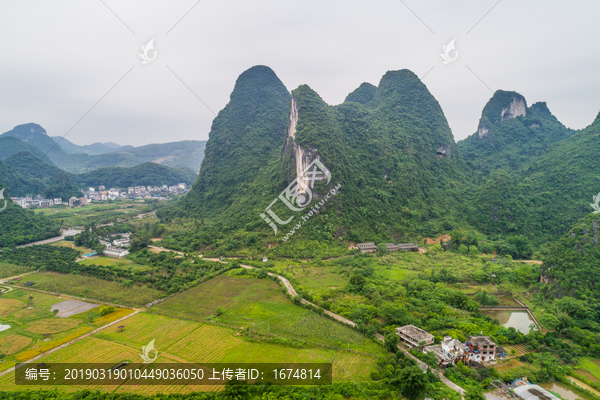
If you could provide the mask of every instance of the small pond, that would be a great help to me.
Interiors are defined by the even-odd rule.
[[[518,331],[525,334],[529,333],[529,326],[534,323],[534,322],[526,311],[517,311],[491,310],[489,311],[484,311],[483,313],[488,316],[494,319],[498,319],[501,325],[508,328],[513,327]]]
[[[551,382],[547,383],[542,383],[538,385],[547,390],[555,393],[559,395],[564,399],[569,400],[573,400],[584,399],[582,397],[569,388],[566,387],[557,382]]]

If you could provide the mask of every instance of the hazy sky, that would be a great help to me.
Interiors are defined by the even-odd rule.
[[[363,81],[377,85],[386,70],[410,69],[420,77],[442,106],[457,141],[475,132],[482,108],[496,89],[514,90],[524,95],[529,104],[545,100],[553,113],[568,127],[579,129],[590,124],[600,109],[599,1],[529,0],[418,1],[414,0],[253,0],[103,1],[4,1],[0,7],[0,133],[22,123],[35,122],[43,126],[51,136],[65,136],[76,144],[111,141],[136,145],[190,139],[207,140],[214,114],[184,85],[188,86],[216,113],[226,105],[238,74],[256,64],[270,65],[289,90],[307,83],[330,104],[338,104]],[[455,38],[459,58],[445,66],[441,57],[442,46]],[[157,58],[143,66],[138,52],[153,37]]]

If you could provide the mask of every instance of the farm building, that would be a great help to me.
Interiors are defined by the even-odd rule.
[[[109,257],[118,258],[123,258],[130,253],[126,250],[121,248],[109,247],[111,246],[107,247],[103,250],[103,254]]]
[[[386,250],[392,252],[401,250],[404,251],[412,251],[417,252],[419,248],[416,244],[410,243],[398,244],[390,243],[386,243]],[[362,253],[372,252],[376,252],[378,250],[377,246],[372,242],[368,242],[366,243],[361,243],[357,244],[357,248],[358,247]]]
[[[423,345],[429,345],[433,344],[434,340],[434,336],[423,330],[413,325],[408,325],[396,328],[395,333],[400,336],[401,339],[411,347],[418,347],[420,343],[424,342]]]
[[[375,252],[377,251],[377,247],[373,242],[369,242],[367,243],[361,243],[357,244],[357,247],[360,249],[361,253],[371,252]]]
[[[410,243],[400,244],[386,243],[387,250],[391,252],[402,250],[403,251],[410,251],[417,252],[419,248],[416,244]]]
[[[513,389],[513,393],[515,394],[517,398],[525,400],[559,400],[559,398],[549,392],[538,385],[527,384]]]

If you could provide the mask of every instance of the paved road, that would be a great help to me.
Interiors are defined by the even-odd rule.
[[[141,311],[135,311],[135,312],[110,323],[102,327],[96,329],[90,332],[72,340],[38,355],[24,362],[26,364],[28,364],[38,360],[48,355],[64,348],[68,346],[92,335],[100,331],[118,323],[140,312]],[[15,370],[15,366],[9,369],[0,373],[0,377],[9,373]]]

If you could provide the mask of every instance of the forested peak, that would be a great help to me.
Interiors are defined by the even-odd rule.
[[[531,106],[531,110],[542,114],[550,114],[551,116],[551,113],[547,106],[546,102],[536,102]]]
[[[479,138],[483,138],[487,136],[492,125],[498,125],[505,121],[521,116],[527,115],[527,104],[525,98],[517,92],[509,91],[497,90],[483,109],[478,129]]]
[[[361,84],[358,88],[349,94],[346,98],[344,102],[354,102],[362,104],[366,104],[372,100],[376,93],[377,87],[369,83],[366,82]]]
[[[47,133],[44,128],[39,125],[35,123],[29,123],[16,126],[10,131],[6,132],[5,135],[15,136],[19,136],[38,133],[46,135]]]
[[[405,69],[397,71],[388,71],[382,78],[377,88],[374,98],[370,105],[375,108],[382,106],[396,106],[410,102],[414,102],[422,100],[422,98],[430,98],[433,102],[435,100],[426,87],[420,80],[416,74],[409,70]]]
[[[266,66],[259,65],[252,67],[241,74],[238,78],[231,96],[231,102],[249,100],[251,100],[257,103],[264,101],[269,101],[271,96],[278,96],[289,97],[289,92],[281,81],[272,69]]]

